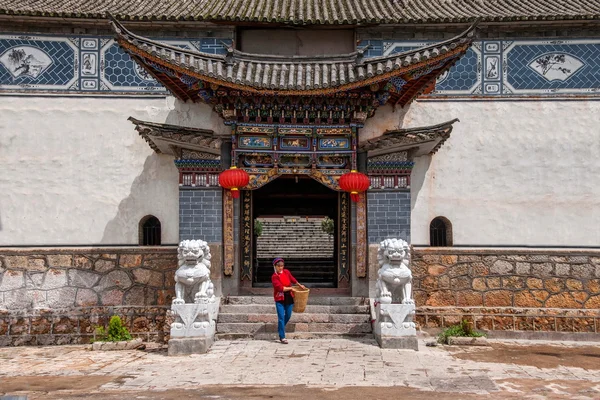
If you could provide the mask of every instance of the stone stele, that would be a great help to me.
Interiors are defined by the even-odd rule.
[[[220,298],[214,296],[214,286],[210,279],[210,250],[208,244],[201,240],[184,240],[178,246],[178,262],[179,266],[175,274],[175,288],[176,296],[172,302],[171,311],[176,319],[171,325],[168,355],[172,356],[199,353],[205,353],[210,347],[214,341]]]
[[[412,273],[410,269],[410,248],[407,242],[401,239],[386,239],[379,244],[378,259],[380,267],[376,284],[375,317],[374,335],[381,348],[411,349],[418,350],[418,344],[416,336],[416,327],[413,319],[415,312],[415,304],[412,298]]]

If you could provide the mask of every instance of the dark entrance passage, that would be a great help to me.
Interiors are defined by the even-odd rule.
[[[337,237],[338,193],[307,177],[290,176],[279,178],[252,193],[253,219],[255,226],[255,234],[262,233],[255,240],[253,248],[253,287],[271,286],[271,276],[273,272],[272,261],[276,256],[285,258],[286,266],[300,282],[310,287],[326,287],[333,288],[337,286]]]

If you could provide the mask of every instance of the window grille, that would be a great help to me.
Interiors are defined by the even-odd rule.
[[[159,220],[153,216],[149,216],[151,217],[146,217],[145,221],[143,221],[141,229],[142,230],[141,235],[142,236],[141,245],[148,246],[156,246],[161,245],[161,224]]]
[[[437,217],[431,221],[430,228],[430,246],[441,247],[452,246],[452,233],[450,221],[445,218],[441,217]]]

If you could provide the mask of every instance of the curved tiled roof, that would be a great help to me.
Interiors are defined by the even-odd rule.
[[[164,146],[170,154],[170,144],[178,144],[179,146],[188,147],[220,156],[220,149],[223,141],[231,140],[228,138],[222,138],[215,136],[213,130],[199,129],[144,121],[138,120],[132,117],[127,118],[136,126],[136,130],[157,153],[162,153],[161,144],[167,144]]]
[[[123,20],[189,20],[223,22],[277,23],[298,25],[367,24],[438,22],[463,22],[479,18],[487,21],[537,20],[600,19],[600,0],[145,0],[63,0],[0,0],[0,14],[84,18],[103,18],[106,11]]]
[[[395,152],[400,149],[404,150],[418,146],[422,146],[428,154],[434,154],[450,136],[454,123],[460,121],[454,118],[453,120],[431,126],[400,129],[391,131],[387,131],[381,136],[359,143],[359,150],[363,151],[367,151],[374,154],[383,154]]]
[[[475,24],[457,37],[439,43],[393,55],[369,58],[363,58],[363,50],[347,54],[327,56],[278,56],[243,53],[230,48],[227,55],[214,55],[192,50],[186,50],[133,34],[112,18],[111,23],[121,46],[134,55],[145,58],[150,62],[157,63],[153,67],[160,70],[160,64],[174,66],[187,73],[195,74],[244,90],[294,92],[298,94],[311,95],[313,91],[321,94],[328,89],[333,92],[354,87],[362,86],[394,76],[401,70],[427,64],[433,69],[440,68],[447,58],[466,51],[473,38]]]

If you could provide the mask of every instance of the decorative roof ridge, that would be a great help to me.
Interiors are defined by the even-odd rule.
[[[178,131],[184,134],[191,134],[206,137],[211,137],[218,138],[219,136],[214,134],[216,133],[212,130],[208,129],[194,128],[176,125],[161,123],[145,121],[139,120],[135,118],[130,116],[127,120],[132,122],[136,126],[136,130],[142,129],[145,127],[157,129]]]
[[[207,53],[195,50],[186,49],[167,44],[166,43],[151,39],[135,34],[126,28],[115,18],[108,12],[105,13],[113,30],[117,35],[125,40],[134,44],[140,47],[140,42],[150,47],[157,46],[163,47],[163,48],[193,56],[212,59],[214,61],[225,61],[225,55]]]
[[[453,129],[453,123],[460,121],[457,117],[455,119],[434,125],[386,131],[383,135],[364,141],[359,144],[360,151],[375,152],[374,156],[393,153],[397,151],[398,147],[403,148],[411,148],[430,143],[430,147],[426,149],[424,154],[432,154],[436,153],[449,137]]]
[[[394,130],[386,130],[382,136],[384,135],[401,134],[408,134],[429,133],[433,131],[437,131],[452,128],[455,122],[460,122],[459,118],[455,118],[455,119],[434,125],[428,126],[424,126],[409,128],[405,128]]]
[[[356,62],[357,58],[361,56],[364,52],[365,48],[360,49],[351,53],[328,55],[313,55],[311,56],[295,55],[290,56],[250,53],[243,52],[235,49],[233,50],[234,60],[267,63],[291,63],[329,63],[333,61],[346,62]]]

